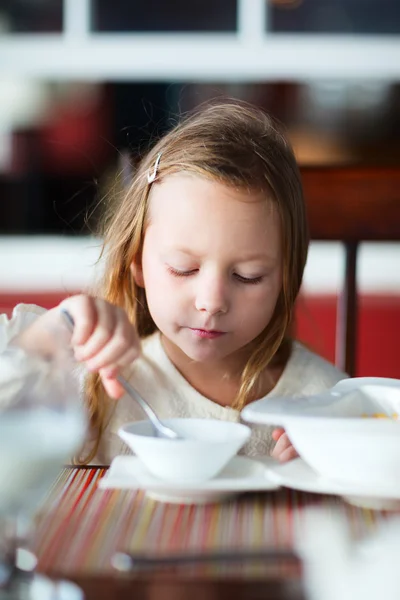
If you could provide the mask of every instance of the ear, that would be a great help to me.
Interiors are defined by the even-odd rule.
[[[144,288],[145,286],[144,282],[143,271],[141,262],[141,258],[140,256],[136,256],[132,262],[131,265],[131,272],[135,282],[138,287]]]

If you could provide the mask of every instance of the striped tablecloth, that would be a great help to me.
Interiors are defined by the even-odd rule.
[[[112,573],[111,557],[115,551],[148,552],[183,551],[226,549],[253,549],[267,547],[282,549],[293,547],[294,536],[300,534],[305,508],[316,505],[328,516],[338,511],[348,519],[354,537],[360,537],[372,530],[387,517],[386,513],[353,507],[337,497],[311,494],[284,489],[266,493],[248,494],[221,504],[201,505],[185,505],[165,504],[147,498],[142,490],[104,490],[98,488],[98,482],[106,471],[100,468],[64,468],[50,490],[39,513],[33,547],[39,556],[39,569],[46,572],[69,575],[91,575]],[[274,563],[274,575],[293,574],[293,566],[281,564],[279,574]],[[243,566],[243,573],[248,573],[249,565]],[[236,564],[235,573],[239,572]]]

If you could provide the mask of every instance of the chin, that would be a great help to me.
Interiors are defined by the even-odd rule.
[[[208,363],[213,362],[221,358],[221,356],[220,356],[215,353],[207,352],[209,353],[204,352],[202,353],[198,352],[198,353],[193,352],[189,353],[190,352],[185,352],[186,355],[193,361],[200,363]]]
[[[227,356],[231,354],[231,351],[227,352],[224,352],[220,349],[214,348],[210,345],[200,345],[196,347],[182,344],[180,347],[182,351],[192,360],[194,361],[203,363],[212,362],[223,359]]]

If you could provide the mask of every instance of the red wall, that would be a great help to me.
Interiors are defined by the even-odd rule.
[[[364,295],[359,299],[358,346],[357,376],[376,376],[400,378],[400,353],[398,348],[400,340],[400,296],[392,295]],[[300,298],[297,313],[297,337],[305,341],[315,350],[333,362],[334,358],[336,314],[336,298],[331,295]]]
[[[398,348],[400,341],[400,296],[391,296],[387,295],[371,296],[365,295],[360,298],[360,309],[358,333],[358,363],[357,376],[378,376],[400,378],[400,353]],[[333,362],[334,358],[336,310],[336,298],[332,296],[309,296],[300,298],[298,305],[296,330],[298,339],[306,342],[310,347]],[[0,313],[6,312],[10,313],[14,305],[21,302],[38,304],[47,308],[55,306],[64,296],[60,294],[27,293],[23,294],[0,294]]]

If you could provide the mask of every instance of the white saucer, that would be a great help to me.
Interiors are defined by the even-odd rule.
[[[218,476],[204,482],[164,481],[153,476],[136,456],[118,456],[113,460],[107,473],[99,482],[100,488],[139,489],[143,489],[149,497],[165,502],[187,504],[201,504],[221,501],[240,493],[255,491],[266,491],[279,489],[280,485],[270,478],[270,467],[276,464],[274,459],[263,458],[261,462],[242,456],[235,456]]]
[[[336,482],[323,477],[317,473],[302,459],[298,458],[287,463],[278,465],[275,463],[269,466],[269,477],[282,486],[302,491],[343,496],[345,500],[354,505],[362,507],[383,510],[395,510],[400,509],[400,487],[396,490],[380,490],[362,487],[361,486]]]

